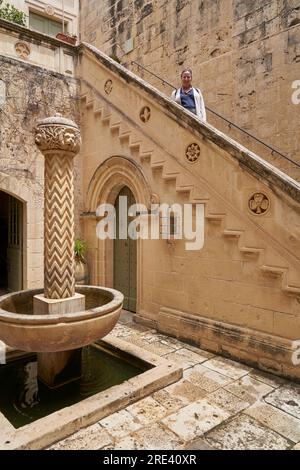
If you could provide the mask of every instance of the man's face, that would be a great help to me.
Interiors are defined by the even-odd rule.
[[[191,73],[186,71],[186,72],[183,73],[181,77],[182,83],[183,88],[185,89],[191,87],[192,77]]]

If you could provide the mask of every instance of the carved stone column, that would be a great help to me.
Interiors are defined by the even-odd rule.
[[[44,269],[44,283],[45,297],[51,299],[60,299],[72,297],[75,293],[74,239],[74,191],[73,178],[74,164],[73,160],[80,148],[81,141],[79,129],[75,123],[58,115],[40,121],[37,127],[36,143],[45,157],[45,197],[44,224],[45,228]]]
[[[62,315],[83,311],[85,307],[85,296],[75,293],[74,235],[74,184],[73,180],[74,158],[80,149],[81,139],[79,129],[75,123],[57,114],[53,117],[47,118],[38,123],[36,134],[36,143],[45,157],[44,221],[44,295],[35,295],[33,301],[34,315]],[[66,351],[54,353],[38,353],[38,375],[41,380],[51,387],[56,387],[66,382],[74,380],[80,376],[81,358],[81,350],[72,350],[72,338],[64,338],[66,345]]]

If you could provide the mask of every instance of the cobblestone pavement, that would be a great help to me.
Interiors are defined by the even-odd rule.
[[[51,449],[127,450],[140,449],[180,450],[185,449],[193,450],[226,449],[238,450],[249,449],[287,449],[300,450],[300,385],[246,366],[237,362],[217,356],[158,333],[154,330],[132,323],[129,314],[124,314],[121,322],[115,328],[111,334],[159,355],[180,363],[184,370],[183,378],[178,382],[164,388],[116,413],[111,415],[65,439],[53,445]]]

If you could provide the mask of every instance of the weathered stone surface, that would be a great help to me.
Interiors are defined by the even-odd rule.
[[[286,383],[287,383],[285,379],[265,372],[254,369],[254,370],[250,371],[249,376],[249,377],[253,377],[254,379],[264,383],[274,388],[275,389]]]
[[[169,413],[172,413],[185,406],[186,402],[181,399],[170,392],[168,392],[166,388],[165,388],[153,394],[153,398],[167,409]]]
[[[156,335],[160,342],[161,343],[168,346],[174,348],[172,349],[176,350],[184,348],[190,349],[190,346],[183,342],[171,337],[169,337],[165,335],[156,333]],[[200,350],[197,351],[200,352]]]
[[[205,367],[202,363],[201,365],[197,365],[191,368],[184,371],[184,377],[191,382],[208,392],[212,392],[223,386],[227,385],[228,383],[232,382],[233,379],[229,377],[212,370]]]
[[[165,358],[167,358],[176,363],[181,364],[184,369],[186,369],[194,365],[199,364],[207,360],[210,355],[210,354],[204,351],[200,350],[199,354],[193,352],[186,348],[182,348],[182,349],[177,350],[174,352],[166,355]]]
[[[180,381],[166,388],[166,390],[171,396],[177,397],[181,400],[186,404],[197,401],[205,396],[207,392],[198,386],[194,384],[188,380],[180,380]]]
[[[300,419],[300,386],[295,384],[295,385],[289,384],[291,385],[286,385],[281,387],[277,389],[272,393],[268,395],[265,399],[266,402],[287,413],[288,413],[297,418]]]
[[[134,437],[136,440],[136,448],[139,450],[147,449],[152,450],[167,450],[178,449],[182,445],[182,441],[171,431],[161,424],[157,424],[155,423],[142,429],[135,433]]]
[[[250,402],[237,398],[236,396],[224,389],[220,389],[212,393],[207,396],[207,401],[214,406],[215,404],[220,408],[224,410],[231,415],[231,416],[241,412],[249,406],[250,406]]]
[[[252,403],[262,398],[268,394],[273,391],[273,388],[268,385],[258,381],[248,376],[245,376],[237,381],[230,384],[225,387],[225,389],[235,395],[241,399],[246,401]]]
[[[202,438],[198,438],[196,439],[190,443],[186,444],[184,447],[185,450],[191,450],[189,451],[196,450],[215,450],[212,446],[208,444],[206,440]]]
[[[0,60],[1,72],[1,79],[6,83],[5,102],[1,107],[0,120],[1,133],[0,152],[0,190],[7,191],[26,203],[26,226],[24,223],[24,232],[27,238],[24,244],[26,262],[24,274],[25,286],[31,288],[41,287],[43,280],[43,217],[44,195],[44,158],[34,143],[34,131],[37,120],[58,112],[79,123],[78,84],[75,79],[41,68],[2,56]],[[79,214],[82,208],[81,176],[79,171],[80,165],[80,156],[74,159],[75,167],[75,223],[76,233],[80,234],[79,221]]]
[[[136,336],[131,336],[130,340],[131,340],[132,344],[134,344],[141,347],[142,346],[150,352],[152,352],[160,356],[166,355],[169,353],[171,353],[176,350],[168,345],[162,344],[158,341],[148,341],[146,337],[145,339],[143,334],[143,336],[139,335],[134,335]]]
[[[252,418],[242,416],[222,425],[217,429],[212,431],[205,436],[209,444],[219,449],[226,450],[262,450],[271,449],[283,450],[288,448],[291,446],[291,442],[274,432],[263,426]]]
[[[161,420],[167,413],[167,409],[156,401],[156,400],[151,397],[146,398],[136,403],[127,407],[127,411],[132,415],[138,419],[144,425],[150,424],[151,422]]]
[[[244,375],[248,374],[251,369],[237,362],[232,361],[228,359],[218,357],[205,362],[205,367],[220,373],[224,375],[233,379],[238,379]]]
[[[300,419],[297,419],[292,416],[285,413],[275,407],[261,402],[258,402],[243,412],[245,413],[258,421],[262,424],[271,429],[279,433],[286,438],[296,443],[300,441]]]
[[[299,449],[299,419],[292,416],[288,408],[287,412],[261,401],[251,406],[252,394],[249,395],[250,401],[243,400],[237,397],[241,394],[235,389],[236,396],[224,389],[228,382],[234,381],[235,385],[242,390],[247,382],[245,378],[249,377],[255,393],[265,392],[257,385],[258,379],[268,380],[268,384],[258,380],[263,387],[277,384],[278,377],[263,374],[253,369],[245,376],[237,380],[207,368],[202,364],[186,370],[184,379],[170,387],[163,388],[150,396],[129,406],[121,412],[112,414],[98,423],[75,434],[70,438],[64,439],[50,448],[57,449],[101,449],[105,450],[168,449],[208,450],[213,449],[277,449],[288,448]],[[185,401],[176,394],[176,385],[180,386],[187,381],[187,377],[192,378],[197,369],[196,381],[204,375],[210,382],[200,382],[214,388],[217,384],[220,388],[209,394],[204,399],[196,400],[185,406]],[[0,447],[6,448],[5,441],[11,439],[9,425],[5,434],[3,429],[0,434]],[[127,353],[134,347],[130,342],[130,334],[123,348]],[[291,386],[295,394],[295,387],[284,379],[285,387]],[[2,417],[3,428],[9,423]],[[151,337],[155,339],[155,333],[151,331]],[[167,416],[163,415],[164,411],[171,414]],[[57,424],[61,429],[62,421]],[[151,356],[150,352],[143,355]],[[152,419],[157,422],[151,424]]]
[[[107,430],[113,437],[118,438],[125,437],[129,433],[137,430],[141,428],[142,424],[137,418],[133,416],[126,410],[122,410],[122,411],[115,413],[104,419],[98,423]]]
[[[216,405],[211,405],[205,398],[181,409],[175,414],[171,415],[164,419],[162,421],[165,425],[179,436],[183,440],[188,441],[202,435],[219,424],[230,416],[230,414]]]
[[[118,0],[105,0],[103,5],[95,5],[95,11],[88,9],[89,0],[84,0],[82,4],[81,33],[84,41],[90,42],[113,56],[118,55],[122,63],[129,64],[133,59],[176,86],[179,86],[179,78],[182,68],[193,64],[193,77],[195,85],[202,88],[207,105],[285,153],[297,159],[299,154],[299,139],[292,139],[297,131],[296,123],[299,105],[291,106],[291,84],[297,77],[300,14],[297,2],[282,2],[278,0],[259,2],[221,0],[217,2],[200,2],[193,0],[187,4],[183,2],[151,2],[146,5],[129,0],[125,7],[120,9]],[[227,125],[210,113],[208,120],[254,150],[264,152],[263,148],[237,130],[229,129]],[[168,95],[172,90],[150,75],[133,65],[135,71]],[[125,50],[128,38],[138,45],[128,54],[123,55],[119,45]],[[284,162],[265,151],[265,155],[273,161],[284,166]],[[273,112],[275,102],[281,109],[280,115]],[[100,21],[95,22],[95,14]],[[105,28],[99,26],[105,23]]]
[[[171,247],[161,240],[141,240],[140,275],[137,280],[138,304],[137,318],[165,333],[218,353],[291,377],[297,376],[299,370],[291,365],[291,338],[300,333],[300,325],[297,318],[299,307],[296,296],[300,289],[299,272],[293,268],[300,253],[296,234],[291,238],[291,232],[299,232],[298,216],[294,199],[300,200],[298,185],[211,126],[203,124],[182,108],[91,46],[83,45],[80,49],[82,74],[86,74],[86,81],[83,85],[85,109],[84,114],[86,147],[84,151],[85,189],[87,193],[87,204],[93,214],[100,202],[107,202],[117,185],[127,184],[135,190],[138,199],[148,204],[152,194],[159,195],[161,201],[192,202],[205,200],[205,243],[200,253],[188,253],[182,240],[175,240]],[[93,225],[87,221],[86,228],[89,242],[95,249],[93,282],[112,284],[114,268],[111,253],[112,246],[96,239]],[[257,215],[250,211],[249,202],[261,191],[271,203],[268,213]],[[201,165],[183,168],[187,147],[195,140],[201,151]],[[151,119],[144,128],[137,112],[147,104],[151,107]],[[113,91],[107,102],[101,98],[102,86],[113,77]],[[155,346],[154,338],[147,334],[146,348]],[[111,155],[123,155],[126,150],[133,163],[125,158]],[[167,357],[176,361],[178,350]],[[162,127],[172,129],[171,134],[161,132]],[[102,160],[99,165],[98,150],[101,145]],[[97,125],[103,134],[93,132]],[[184,368],[192,366],[193,362],[186,362]],[[141,337],[132,338],[140,344]],[[231,376],[239,379],[242,373]],[[93,90],[99,90],[96,98]]]
[[[47,449],[49,450],[99,450],[108,445],[112,443],[112,439],[107,432],[98,423],[94,425],[80,431],[52,446]]]
[[[119,439],[113,445],[106,447],[106,450],[110,450],[108,449],[115,450],[137,450],[135,438],[131,436],[126,436],[126,437]]]

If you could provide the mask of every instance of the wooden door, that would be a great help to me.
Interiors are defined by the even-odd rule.
[[[127,196],[127,215],[128,213],[128,208],[135,203],[134,196],[128,187],[123,187],[117,198],[115,206],[116,210],[116,238],[114,241],[114,288],[118,290],[124,294],[124,309],[134,312],[136,311],[137,285],[137,241],[129,238],[125,239],[119,239],[119,226],[118,222],[119,218],[119,196]],[[128,217],[128,222],[129,224],[132,218]]]

